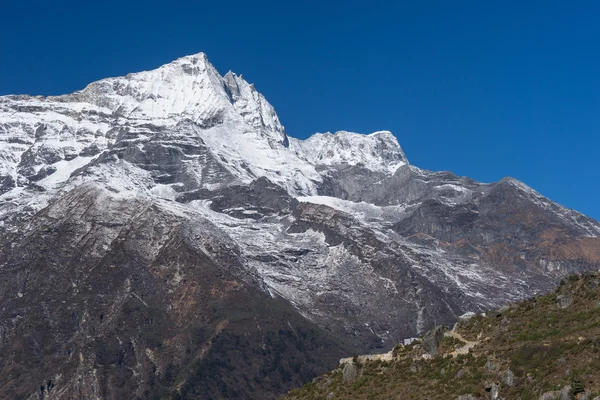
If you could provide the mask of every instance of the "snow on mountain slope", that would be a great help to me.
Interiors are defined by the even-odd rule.
[[[64,103],[49,101],[41,97],[17,96],[0,96],[0,169],[0,193],[16,186],[21,186],[30,181],[36,181],[44,177],[44,173],[37,175],[41,168],[62,160],[71,160],[79,155],[86,156],[97,152],[112,143],[116,134],[109,109],[98,107],[92,104],[80,102]]]
[[[395,136],[390,131],[381,131],[366,135],[344,131],[333,133],[318,133],[305,140],[292,140],[292,148],[300,156],[314,165],[330,166],[335,165],[359,165],[371,170],[392,174],[401,166],[409,164]]]
[[[35,182],[44,187],[49,180],[43,180],[64,164],[58,162],[96,155],[123,140],[128,133],[136,133],[135,141],[141,143],[155,134],[182,125],[189,126],[187,135],[190,140],[201,140],[223,167],[240,180],[248,183],[260,176],[265,176],[285,187],[292,194],[316,195],[322,178],[316,167],[320,165],[351,164],[389,173],[407,162],[395,138],[388,132],[379,132],[367,136],[343,132],[333,135],[316,135],[305,141],[289,140],[273,108],[255,88],[241,77],[231,72],[222,77],[208,61],[204,53],[181,58],[154,70],[100,80],[73,94],[52,97],[8,96],[0,97],[0,141],[4,144],[0,150],[0,193]]]
[[[397,221],[401,220],[410,213],[415,206],[405,205],[383,206],[378,206],[365,202],[356,202],[328,196],[301,196],[296,198],[301,202],[325,205],[353,216],[362,222],[366,224],[378,226],[383,229],[385,225],[389,225],[390,221]]]
[[[216,118],[231,106],[221,77],[213,66],[209,64],[203,53],[181,58],[154,70],[135,73],[122,77],[104,79],[91,84],[81,91],[70,95],[49,98],[50,101],[70,102],[74,99],[110,109],[117,117],[133,121],[150,121],[154,124],[173,125],[179,121],[186,118],[199,122]]]

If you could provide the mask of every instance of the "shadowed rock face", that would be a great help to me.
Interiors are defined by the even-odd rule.
[[[266,216],[285,214],[290,214],[292,207],[293,199],[287,192],[277,185],[274,184],[265,178],[260,178],[248,185],[234,185],[218,190],[200,189],[183,193],[177,196],[176,201],[182,203],[188,203],[195,200],[210,200],[210,209],[217,212],[226,214],[239,219],[249,218],[258,220]]]
[[[202,55],[186,57],[155,70],[97,82],[71,95],[49,98],[22,96],[0,97],[0,333],[0,397],[58,399],[83,398],[274,398],[329,368],[341,357],[390,348],[403,339],[422,334],[435,325],[452,323],[463,313],[496,307],[550,289],[561,278],[573,272],[600,268],[600,226],[596,221],[554,203],[512,178],[486,185],[448,172],[429,172],[410,165],[394,136],[390,132],[317,134],[302,142],[286,135],[273,109],[254,88],[234,73],[221,77]]]
[[[38,388],[45,398],[154,398],[171,395],[178,386],[181,398],[273,398],[291,387],[302,383],[331,366],[351,349],[341,339],[335,338],[304,318],[283,299],[269,296],[257,274],[245,267],[237,246],[226,238],[208,221],[196,218],[183,218],[161,208],[159,204],[134,199],[120,200],[93,186],[84,186],[74,191],[45,210],[31,221],[32,227],[22,239],[3,244],[0,261],[3,279],[0,283],[3,305],[0,315],[0,398],[30,398]]]

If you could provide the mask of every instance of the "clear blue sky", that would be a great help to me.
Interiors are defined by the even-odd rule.
[[[3,38],[0,42],[0,94],[21,93],[49,95],[70,92],[82,88],[92,80],[153,68],[181,56],[203,51],[222,73],[233,69],[255,84],[277,110],[290,135],[303,138],[317,131],[351,130],[365,133],[385,129],[394,131],[412,164],[431,170],[448,170],[483,181],[494,181],[506,176],[516,177],[557,202],[600,220],[600,3],[593,1],[335,1],[177,1],[129,0],[94,2],[58,0],[38,1],[3,1],[0,11]]]

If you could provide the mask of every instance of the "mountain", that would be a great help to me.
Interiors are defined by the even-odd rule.
[[[166,396],[218,398],[272,398],[334,366],[340,356],[391,347],[404,338],[422,334],[437,323],[450,323],[466,312],[481,312],[552,289],[563,276],[600,266],[600,223],[577,212],[564,208],[511,177],[489,185],[447,172],[430,172],[411,165],[394,135],[386,130],[365,135],[350,132],[320,133],[302,141],[288,136],[273,108],[253,86],[231,71],[222,77],[202,53],[182,58],[151,71],[98,81],[75,93],[51,97],[16,95],[0,97],[0,297],[0,398],[148,398]]]
[[[600,273],[596,272],[580,276],[574,275],[565,280],[554,293],[533,298],[483,314],[466,316],[452,328],[438,326],[421,339],[407,345],[400,344],[387,354],[375,354],[342,359],[338,368],[291,392],[286,399],[292,400],[313,399],[447,399],[455,400],[499,399],[540,399],[545,400],[600,399],[600,284]]]

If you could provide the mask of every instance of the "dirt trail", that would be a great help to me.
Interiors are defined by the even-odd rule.
[[[479,341],[471,341],[467,340],[463,337],[457,332],[453,328],[453,330],[445,332],[445,337],[453,337],[465,343],[465,345],[461,347],[450,353],[454,357],[460,354],[468,354],[470,349],[471,349],[480,343]]]

